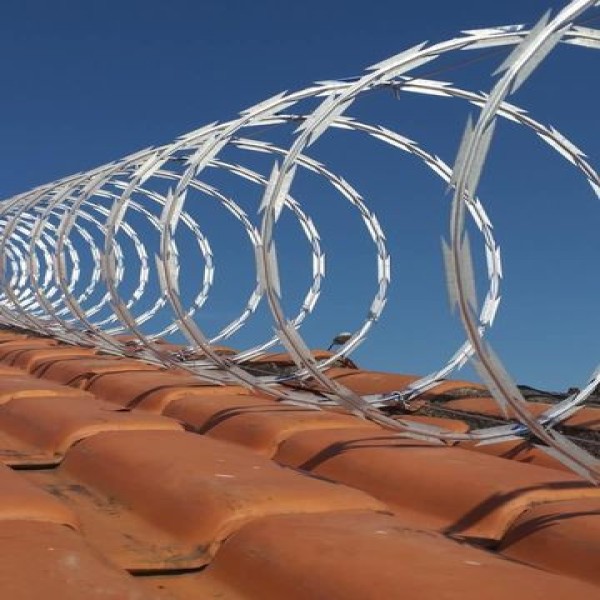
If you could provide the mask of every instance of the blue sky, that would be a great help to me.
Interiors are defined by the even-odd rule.
[[[98,2],[7,0],[0,7],[0,70],[4,87],[0,100],[1,163],[0,196],[6,197],[52,179],[90,168],[146,146],[167,142],[179,134],[208,122],[233,118],[238,111],[280,91],[298,89],[315,80],[357,75],[364,67],[423,40],[441,41],[464,29],[536,21],[547,8],[561,7],[563,2],[534,0],[526,2],[407,2],[310,0],[300,3],[179,0],[171,2],[122,0]],[[502,122],[481,185],[480,194],[493,219],[505,259],[504,305],[490,339],[519,382],[557,389],[580,384],[600,358],[597,309],[600,206],[580,175],[531,134]],[[386,317],[355,358],[371,368],[423,373],[444,361],[461,341],[460,326],[447,310],[439,241],[447,228],[448,203],[443,186],[416,162],[353,135],[336,133],[315,147],[314,155],[355,183],[382,219],[394,258],[394,286]],[[310,344],[323,346],[340,330],[358,325],[372,293],[373,254],[355,216],[318,183],[305,178],[294,189],[321,229],[331,265],[323,305],[304,330]],[[592,50],[560,48],[513,99],[543,122],[553,124],[588,152],[592,166],[598,163],[598,61]],[[451,163],[470,108],[456,101],[375,96],[353,106],[354,115],[405,133]],[[240,283],[251,285],[251,263],[243,264],[247,277],[240,272],[239,250],[215,216],[213,237],[227,277],[221,278],[205,317],[207,327],[238,300]],[[291,223],[289,234],[280,235],[283,275],[291,311],[307,278],[306,257]],[[454,54],[445,64],[455,67],[437,76],[475,90],[491,88],[491,74],[502,58],[492,53],[479,64],[465,65],[469,57]],[[250,342],[267,325],[263,314],[236,343]],[[478,266],[482,247],[473,241]]]

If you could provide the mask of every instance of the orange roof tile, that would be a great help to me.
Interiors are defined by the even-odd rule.
[[[264,518],[247,525],[225,543],[213,562],[203,573],[182,578],[160,577],[147,582],[182,600],[201,598],[218,598],[224,600],[303,600],[321,598],[329,600],[380,600],[386,598],[468,600],[504,600],[524,597],[530,600],[563,600],[567,598],[593,598],[597,593],[597,587],[534,569],[503,559],[481,550],[449,540],[435,533],[416,530],[405,520],[377,513],[333,513],[325,515],[289,515]]]
[[[78,521],[74,513],[66,505],[28,481],[20,475],[4,465],[0,465],[0,488],[2,492],[0,496],[0,522],[17,520],[40,521],[70,526],[74,528],[78,528]]]
[[[421,513],[429,526],[457,536],[491,540],[500,540],[514,519],[535,504],[565,499],[595,497],[600,499],[600,489],[585,482],[571,474],[502,459],[453,447],[433,445],[400,438],[391,434],[370,435],[362,430],[325,430],[299,433],[291,437],[281,445],[274,459],[280,463],[298,468],[362,489],[385,502],[396,511],[408,509]]]
[[[81,390],[59,385],[53,382],[38,379],[23,373],[23,375],[0,375],[0,405],[14,399],[19,398],[42,396],[74,396],[91,398],[91,394]]]
[[[28,374],[17,367],[8,366],[0,363],[0,376],[8,375],[11,376],[23,376]]]
[[[482,396],[484,397],[464,398],[449,401],[444,403],[444,408],[447,409],[482,415],[495,418],[505,418],[502,411],[494,399],[488,396]],[[531,413],[537,416],[543,413],[548,406],[540,403],[528,402],[528,408]],[[510,410],[508,416],[511,417]]]
[[[536,506],[516,520],[502,541],[499,551],[507,557],[541,568],[579,578],[600,586],[600,574],[598,558],[600,554],[600,501],[596,499],[587,499]]]
[[[401,414],[398,418],[407,421],[411,421],[430,425],[458,433],[466,433],[470,428],[466,422],[460,420],[440,417],[432,417],[428,416],[407,414],[407,415]]]
[[[198,567],[206,563],[224,539],[246,522],[264,515],[299,512],[325,512],[333,510],[367,509],[380,510],[385,506],[363,492],[316,479],[279,466],[234,445],[190,433],[171,431],[101,433],[82,441],[68,451],[61,465],[54,471],[27,472],[27,476],[50,492],[59,494],[79,516],[86,537],[128,570],[149,570]]]
[[[83,357],[96,354],[97,350],[90,348],[82,348],[75,346],[58,346],[56,347],[51,347],[23,350],[16,350],[5,356],[3,361],[30,372],[34,372],[41,364],[66,358],[74,358]]]
[[[51,346],[57,346],[58,342],[55,340],[47,338],[24,338],[15,340],[7,341],[0,343],[0,360],[4,360],[7,356],[16,351],[20,351],[29,350]]]
[[[180,430],[181,426],[174,420],[144,413],[119,410],[115,405],[92,398],[84,401],[77,397],[67,396],[59,397],[38,397],[17,399],[0,406],[0,461],[13,466],[51,465],[59,463],[67,450],[79,440],[104,431],[145,430]]]
[[[78,387],[86,387],[89,381],[97,375],[109,373],[118,373],[126,371],[159,370],[157,366],[145,363],[143,361],[117,357],[98,355],[92,358],[74,358],[51,361],[39,365],[36,370],[35,375],[55,382]]]
[[[216,386],[191,375],[162,370],[158,371],[144,371],[130,371],[122,373],[102,373],[90,379],[86,389],[100,398],[127,407],[143,406],[145,410],[160,412],[173,400],[185,395],[219,393],[251,393],[240,386]]]
[[[473,442],[463,442],[457,445],[463,448],[507,459],[548,468],[562,470],[571,472],[564,464],[537,448],[533,447],[529,441],[514,440],[495,444],[479,445]]]
[[[24,333],[18,333],[5,330],[1,330],[0,333],[0,343],[2,343],[24,339],[26,339],[30,336]]]
[[[416,375],[407,375],[394,373],[373,371],[340,367],[336,367],[326,370],[327,376],[359,394],[366,395],[388,393],[404,389],[420,377]],[[422,398],[431,398],[444,395],[457,390],[469,389],[477,392],[486,393],[484,386],[473,382],[457,380],[447,380],[440,383],[422,394]],[[320,389],[319,384],[313,384],[314,389]]]
[[[236,386],[214,386],[177,369],[169,371],[135,360],[106,355],[78,357],[78,351],[33,340],[33,346],[6,351],[6,361],[18,356],[21,366],[35,369],[35,377],[20,368],[0,365],[0,458],[21,471],[0,468],[0,540],[10,552],[10,561],[0,565],[0,592],[10,595],[27,556],[49,570],[18,588],[23,597],[76,598],[85,597],[84,586],[104,582],[108,598],[182,600],[216,596],[225,600],[274,600],[325,596],[346,600],[391,597],[399,590],[410,597],[439,598],[448,590],[457,598],[480,597],[481,586],[487,584],[485,598],[513,599],[515,589],[531,598],[593,597],[597,578],[594,558],[597,553],[600,491],[575,477],[544,454],[517,441],[501,445],[448,447],[407,440],[339,410],[322,412],[286,405]],[[388,392],[415,377],[338,368],[337,372],[361,393]],[[442,406],[488,406],[485,398],[446,399],[468,389],[477,394],[482,388],[468,382],[447,381],[429,394],[430,400],[444,399]],[[466,421],[429,416],[425,413],[397,416],[465,432]],[[81,580],[58,578],[64,555],[82,565]],[[449,537],[498,545],[502,553],[529,565],[509,561]],[[66,554],[48,555],[46,543]],[[14,578],[4,565],[14,565]]]
[[[465,398],[449,401],[444,404],[444,408],[471,413],[480,414],[491,417],[499,418],[503,418],[502,411],[493,398],[489,397],[483,397],[479,398]],[[600,430],[600,408],[588,407],[584,407],[572,416],[568,418],[562,423],[564,426],[578,428],[594,430]],[[528,402],[527,408],[533,415],[538,416],[553,406],[552,404],[537,402]]]
[[[156,593],[144,588],[141,583],[122,570],[113,565],[105,558],[91,548],[80,535],[67,527],[43,522],[14,520],[0,522],[0,546],[4,549],[0,563],[0,590],[3,598],[14,600],[159,600],[160,596]]]
[[[179,419],[194,430],[216,438],[240,444],[256,452],[270,456],[274,454],[279,444],[296,432],[309,430],[360,427],[378,432],[381,428],[371,423],[349,415],[281,404],[275,401],[251,395],[219,395],[211,397],[186,396],[171,402],[163,414]]]
[[[357,393],[364,395],[383,393],[400,390],[419,378],[415,375],[403,375],[391,373],[368,371],[360,369],[353,369],[340,367],[336,367],[326,371],[327,376]],[[319,385],[315,385],[315,389],[319,389]]]

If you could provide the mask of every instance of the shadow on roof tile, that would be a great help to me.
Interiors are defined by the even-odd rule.
[[[388,393],[403,389],[420,378],[416,375],[391,373],[349,368],[336,367],[326,370],[327,376],[359,394],[366,395]],[[428,399],[434,399],[466,389],[472,393],[485,393],[485,387],[480,384],[461,380],[447,380],[422,393],[419,398]],[[313,383],[312,388],[318,390],[322,389],[318,383]]]
[[[398,416],[398,418],[407,421],[411,421],[430,425],[458,433],[465,433],[469,431],[470,427],[466,422],[456,419],[437,417],[424,416],[418,415],[405,414]]]
[[[479,398],[464,398],[447,402],[444,405],[445,408],[497,418],[503,418],[502,411],[494,399],[489,397],[483,397]],[[593,407],[583,407],[576,413],[564,421],[562,425],[575,428],[595,430],[600,430],[600,409]],[[532,415],[538,416],[548,409],[551,408],[552,404],[539,402],[527,402],[528,409]]]
[[[86,389],[98,397],[128,407],[139,407],[149,411],[160,413],[172,401],[185,395],[190,395],[220,393],[233,393],[238,394],[251,393],[247,389],[237,386],[216,386],[212,383],[180,371],[168,370],[160,371],[134,371],[122,373],[108,373],[100,374],[91,379]]]
[[[274,458],[278,462],[314,473],[363,490],[382,500],[395,510],[410,509],[421,513],[430,526],[456,536],[485,541],[500,540],[514,519],[535,504],[573,498],[600,497],[600,490],[571,474],[506,460],[454,447],[429,445],[425,443],[402,439],[392,434],[371,436],[360,430],[331,430],[298,433],[284,442]]]
[[[469,413],[478,414],[490,417],[503,419],[504,415],[497,403],[492,397],[476,397],[472,398],[463,398],[449,401],[444,404],[444,408]],[[539,403],[535,403],[529,402],[528,407],[531,413],[536,416],[540,415],[549,406]],[[509,411],[509,418],[512,416]]]
[[[15,341],[26,339],[32,339],[26,334],[22,333],[18,333],[4,330],[0,330],[0,344]]]
[[[505,560],[490,553],[449,540],[438,534],[416,530],[399,518],[373,513],[348,512],[323,515],[299,515],[267,517],[247,525],[225,543],[213,562],[203,573],[182,578],[160,577],[146,582],[169,592],[181,600],[200,598],[218,598],[222,600],[304,600],[312,599],[343,600],[380,600],[393,598],[467,600],[507,600],[521,598],[532,600],[563,600],[567,598],[594,598],[598,589],[594,586]]]
[[[46,338],[27,338],[25,339],[5,342],[0,344],[0,361],[4,361],[4,359],[12,353],[16,351],[30,350],[38,348],[42,348],[52,346],[57,346],[58,344],[57,340]]]
[[[69,448],[80,440],[105,431],[150,430],[182,430],[181,426],[174,420],[141,412],[133,412],[119,409],[116,405],[103,402],[94,398],[66,397],[41,397],[17,399],[0,406],[0,461],[12,466],[27,467],[38,465],[51,466],[59,463]]]
[[[578,578],[600,586],[600,500],[590,499],[535,506],[515,522],[503,540],[499,550],[506,556],[544,569]]]
[[[6,356],[4,361],[12,360],[11,364],[32,373],[42,364],[49,361],[58,360],[62,358],[71,358],[84,357],[96,354],[97,350],[89,348],[83,348],[76,346],[60,346],[56,347],[50,347],[31,350],[18,350]]]
[[[87,386],[89,380],[101,374],[114,373],[120,373],[130,371],[158,371],[159,367],[137,360],[104,355],[98,355],[92,358],[74,358],[51,361],[38,365],[35,372],[36,376],[63,384],[83,388]]]
[[[172,402],[163,413],[183,422],[197,432],[241,445],[266,456],[272,456],[281,442],[296,432],[319,429],[329,429],[355,427],[363,427],[367,430],[381,431],[380,427],[356,417],[331,411],[323,411],[282,404],[272,400],[249,395],[220,395],[211,397],[184,397]]]
[[[270,514],[324,512],[335,510],[366,509],[383,510],[384,504],[358,490],[316,479],[283,467],[234,445],[191,433],[162,431],[101,433],[80,442],[68,451],[61,465],[54,471],[26,472],[27,477],[66,502],[79,515],[86,538],[127,570],[190,569],[205,565],[221,542],[248,521]]]
[[[474,442],[466,442],[458,444],[459,447],[469,450],[537,466],[564,471],[571,473],[572,471],[561,462],[542,451],[534,447],[527,441],[514,440],[505,442],[493,444],[478,445]]]
[[[65,386],[48,381],[41,380],[23,373],[22,375],[0,375],[0,405],[14,399],[41,396],[73,396],[81,398],[91,398],[92,395],[84,391]]]

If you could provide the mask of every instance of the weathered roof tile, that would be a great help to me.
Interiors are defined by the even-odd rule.
[[[74,396],[82,398],[91,398],[90,394],[81,390],[57,384],[53,382],[40,379],[24,374],[22,375],[0,375],[0,405],[14,399],[41,396]]]
[[[186,395],[220,393],[251,393],[244,388],[237,386],[216,386],[211,383],[183,372],[164,371],[130,371],[122,373],[105,373],[97,375],[90,380],[87,389],[97,397],[128,407],[141,407],[145,410],[160,412],[173,400]]]
[[[81,536],[69,528],[51,523],[13,520],[0,522],[0,545],[3,550],[0,565],[0,590],[3,598],[15,600],[159,600],[160,595],[146,588],[127,573],[113,565],[87,545]]]
[[[223,540],[248,521],[270,514],[324,512],[335,510],[369,509],[380,510],[385,506],[363,492],[310,477],[280,466],[237,446],[191,433],[172,431],[139,432],[100,433],[79,443],[68,451],[61,465],[54,471],[27,472],[27,476],[47,490],[59,495],[78,515],[82,523],[82,529],[88,540],[128,570],[144,570],[197,568],[207,562]]]
[[[600,489],[581,480],[572,474],[506,460],[454,447],[427,444],[400,438],[391,434],[370,435],[362,430],[325,430],[299,433],[291,437],[282,444],[274,458],[278,462],[308,471],[364,490],[385,502],[395,510],[411,509],[427,517],[430,526],[457,536],[488,540],[500,540],[514,519],[535,504],[566,499],[595,497],[600,499]]]
[[[139,360],[99,355],[92,358],[74,358],[52,361],[38,366],[34,375],[63,384],[83,388],[87,386],[89,380],[99,375],[109,373],[118,373],[130,371],[158,371],[158,367]]]
[[[74,358],[91,356],[96,354],[97,350],[90,348],[83,348],[76,346],[55,346],[50,347],[26,350],[17,350],[5,357],[4,362],[11,360],[11,364],[32,373],[44,363],[51,362],[66,358]]]
[[[22,351],[53,346],[57,346],[58,342],[56,340],[48,338],[24,338],[15,340],[7,341],[0,343],[0,360],[4,360],[8,356],[17,351]]]
[[[186,396],[171,402],[163,414],[179,419],[197,431],[213,437],[242,445],[256,452],[270,456],[274,453],[281,442],[296,432],[319,429],[329,429],[355,427],[363,427],[367,430],[381,431],[380,427],[356,417],[330,411],[323,411],[282,404],[276,401],[251,395],[217,395],[210,397]]]
[[[579,578],[600,586],[600,501],[596,499],[587,499],[534,506],[516,521],[505,536],[499,549],[505,556],[551,571]]]
[[[216,598],[224,600],[302,600],[322,598],[329,600],[379,600],[385,598],[468,600],[508,600],[514,598],[533,600],[563,600],[567,598],[594,598],[598,588],[582,582],[548,573],[497,557],[490,553],[452,541],[432,532],[418,531],[402,519],[375,513],[333,513],[325,515],[291,515],[267,517],[248,524],[226,542],[211,565],[203,573],[182,578],[160,577],[147,582],[172,593],[177,599]]]
[[[78,521],[73,512],[66,505],[55,498],[50,494],[37,487],[20,475],[4,465],[0,465],[0,521],[24,520],[35,521],[41,521],[63,525],[68,525],[74,528],[78,527]]]
[[[25,466],[58,464],[67,450],[77,441],[104,431],[147,430],[182,430],[181,426],[174,420],[150,414],[120,410],[115,405],[92,398],[88,399],[67,396],[59,397],[40,397],[16,399],[0,406],[0,461],[13,466]]]

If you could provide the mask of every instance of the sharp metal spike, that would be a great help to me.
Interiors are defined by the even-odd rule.
[[[449,187],[453,187],[457,184],[456,177],[458,173],[462,172],[467,157],[467,153],[472,140],[474,130],[473,119],[472,115],[469,115],[467,121],[463,135],[460,143],[459,148],[449,183]]]
[[[408,49],[382,61],[367,67],[366,71],[381,70],[385,70],[400,61],[404,61],[408,58],[415,56],[426,46],[428,42],[424,41]]]
[[[467,190],[471,195],[475,195],[481,175],[482,169],[487,157],[495,128],[495,122],[491,122],[482,135],[469,169],[466,184]]]
[[[464,234],[461,246],[459,260],[461,268],[461,273],[466,300],[474,311],[478,309],[478,304],[475,281],[469,237],[467,233]]]
[[[552,11],[549,9],[529,32],[527,36],[513,51],[493,73],[494,76],[504,72],[514,65],[529,48],[532,42],[536,40],[537,36],[547,25]]]
[[[267,185],[265,188],[259,208],[259,213],[262,213],[266,209],[270,202],[273,191],[274,186],[279,177],[280,169],[279,162],[276,161],[273,166]]]
[[[458,292],[456,278],[455,278],[453,265],[454,259],[451,249],[449,245],[443,237],[441,240],[443,257],[445,268],[448,295],[450,307],[454,312],[458,304]]]
[[[272,240],[268,250],[268,269],[269,277],[272,289],[279,299],[281,296],[281,292],[279,274],[279,270],[276,251],[275,244]]]
[[[568,28],[564,28],[548,37],[548,38],[536,51],[519,70],[517,75],[513,81],[511,88],[511,93],[516,92],[519,88],[525,82],[540,63],[558,43]]]

